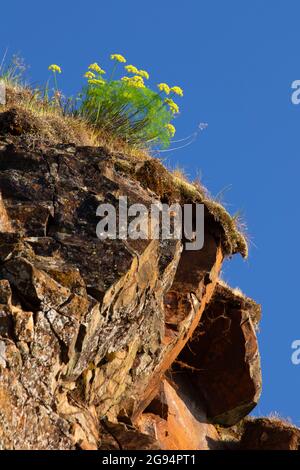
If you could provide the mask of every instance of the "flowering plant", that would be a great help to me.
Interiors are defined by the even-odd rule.
[[[140,69],[133,65],[123,65],[128,61],[120,54],[111,54],[111,60],[115,63],[110,77],[106,79],[106,73],[96,62],[90,65],[84,76],[88,81],[83,91],[83,97],[79,112],[98,129],[112,134],[132,144],[153,144],[164,147],[168,146],[175,132],[175,127],[170,123],[179,112],[179,107],[169,95],[184,96],[181,88],[177,86],[169,87],[165,82],[157,85],[158,91],[154,91],[145,84],[145,80],[149,80],[149,73],[145,70]],[[118,79],[114,78],[116,70],[120,63],[126,71],[126,75]]]

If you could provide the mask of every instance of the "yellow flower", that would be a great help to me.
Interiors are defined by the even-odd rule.
[[[140,88],[144,88],[145,87],[143,78],[140,76],[137,75],[133,76],[130,80],[132,85]]]
[[[140,70],[136,67],[132,65],[128,65],[124,67],[127,71],[129,73],[135,74],[147,79],[149,79],[149,75],[147,71],[143,70]]]
[[[146,78],[148,81],[149,77],[149,73],[147,71],[143,70],[139,70],[137,73],[142,77]]]
[[[124,67],[127,71],[129,73],[138,74],[139,72],[137,68],[135,66],[131,65],[128,65]]]
[[[166,98],[164,102],[168,104],[170,108],[170,111],[174,114],[179,113],[179,108],[178,106],[172,99]]]
[[[170,92],[172,92],[182,97],[183,95],[183,91],[179,86],[175,86],[171,88],[170,87]]]
[[[157,85],[160,91],[164,91],[167,95],[170,93],[170,87],[165,83],[161,83]]]
[[[113,54],[110,56],[112,60],[115,60],[121,63],[126,63],[126,60],[122,55],[118,54]]]
[[[106,73],[96,62],[94,63],[89,65],[88,69],[91,70],[92,70],[101,75],[101,74],[105,74]]]
[[[84,76],[85,78],[92,79],[96,77],[96,75],[92,72],[89,71],[85,73]]]
[[[132,78],[132,80],[140,82],[143,82],[143,78],[142,77],[138,75],[134,75]]]
[[[105,83],[105,81],[101,79],[89,79],[88,82],[90,84],[97,85],[101,85]]]
[[[58,65],[54,64],[53,64],[49,66],[48,69],[49,70],[55,73],[56,72],[61,73],[61,69]]]
[[[176,129],[173,125],[169,123],[170,124],[168,124],[165,126],[170,134],[171,137],[173,137],[176,131]]]
[[[129,84],[127,85],[133,86],[137,88],[143,88],[145,87],[143,78],[140,76],[134,75],[136,76],[130,77],[126,77],[126,76],[121,78],[121,80],[126,82]]]

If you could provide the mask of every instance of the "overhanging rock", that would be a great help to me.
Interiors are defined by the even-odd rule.
[[[260,307],[256,303],[239,292],[231,289],[223,283],[219,283],[216,288],[212,300],[206,309],[194,334],[179,356],[174,368],[172,376],[179,386],[190,390],[190,394],[194,399],[195,403],[206,404],[207,415],[209,420],[214,423],[230,426],[236,423],[253,409],[257,403],[261,392],[261,376],[260,359],[255,329],[256,324],[260,317]]]

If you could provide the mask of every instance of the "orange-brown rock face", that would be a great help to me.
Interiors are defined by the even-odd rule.
[[[254,303],[219,284],[219,274],[225,254],[246,253],[246,247],[231,218],[220,206],[207,199],[197,188],[178,185],[160,163],[152,159],[139,160],[112,154],[102,148],[67,145],[30,147],[5,125],[0,132],[11,133],[10,137],[0,137],[0,449],[213,449],[221,447],[220,435],[209,421],[229,425],[241,419],[256,404],[260,391],[260,367],[254,326],[259,310]],[[147,207],[157,201],[195,204],[202,201],[205,205],[205,242],[202,251],[187,252],[181,240],[99,240],[96,235],[96,209],[102,201],[118,207],[119,196],[127,196],[129,204],[142,203]]]
[[[130,203],[141,202],[148,206],[159,197],[154,193],[141,187],[140,183],[116,170],[113,158],[101,149],[68,147],[45,149],[33,152],[23,146],[3,143],[0,152],[0,183],[2,196],[0,244],[0,277],[2,289],[0,320],[1,375],[0,379],[1,395],[6,404],[1,411],[1,447],[6,448],[96,448],[101,440],[101,430],[97,424],[104,417],[110,423],[116,423],[120,414],[136,419],[156,394],[163,376],[192,334],[213,292],[223,258],[222,251],[221,227],[207,211],[206,243],[204,248],[192,257],[184,251],[180,240],[99,240],[96,236],[96,209],[101,201],[117,205],[119,195],[126,195]],[[21,418],[24,411],[28,419]]]
[[[194,397],[195,403],[205,403],[208,418],[212,422],[227,426],[235,424],[248,414],[257,403],[261,392],[261,377],[260,360],[255,330],[255,325],[260,315],[260,308],[252,301],[236,293],[226,286],[218,284],[211,302],[205,311],[194,335],[179,356],[175,365],[174,376],[179,385],[190,389],[190,395]]]
[[[264,419],[256,419],[248,421],[245,424],[240,446],[243,450],[300,450],[300,429],[299,429],[292,425],[279,419],[262,418]]]
[[[214,449],[227,448],[212,423],[216,423],[226,426],[231,426],[239,422],[256,405],[261,389],[261,376],[259,356],[255,330],[255,326],[260,317],[260,307],[250,300],[219,282],[214,290],[213,297],[206,308],[196,329],[174,363],[169,374],[173,386],[165,380],[162,384],[159,394],[140,417],[137,422],[142,431],[156,438],[163,449]],[[170,317],[175,323],[176,317],[173,313]],[[171,304],[166,312],[171,312]],[[177,274],[172,288],[176,283]]]
[[[151,436],[157,440],[161,449],[184,450],[201,450],[218,449],[222,447],[219,441],[219,436],[214,426],[207,423],[207,419],[204,411],[199,409],[195,409],[187,397],[180,397],[174,387],[165,379],[161,385],[159,394],[146,411],[138,419],[137,424],[142,432]]]
[[[170,289],[165,293],[164,302],[164,315],[165,325],[162,350],[158,361],[151,378],[143,392],[138,389],[136,394],[143,398],[134,405],[132,417],[134,421],[152,400],[156,394],[164,374],[169,369],[176,358],[191,337],[201,317],[206,306],[209,302],[217,281],[223,258],[221,249],[211,235],[208,232],[206,240],[206,248],[196,253],[192,252],[183,252],[179,262],[174,280]]]

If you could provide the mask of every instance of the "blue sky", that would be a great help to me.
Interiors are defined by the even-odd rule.
[[[107,1],[91,0],[87,3],[53,0],[47,5],[34,0],[20,1],[12,0],[1,5],[0,54],[9,46],[9,54],[19,52],[30,66],[29,75],[31,82],[44,83],[48,77],[47,67],[51,63],[60,64],[64,72],[59,78],[63,89],[67,94],[76,93],[83,82],[82,75],[89,63],[97,61],[106,69],[109,65],[108,54],[115,52],[124,54],[130,62],[150,71],[153,84],[163,81],[182,86],[185,94],[180,103],[182,112],[176,123],[178,139],[193,133],[199,122],[208,122],[208,127],[192,146],[163,154],[170,165],[184,167],[192,179],[200,172],[203,182],[213,195],[222,194],[223,201],[231,212],[241,210],[247,223],[251,242],[249,259],[245,262],[238,256],[225,264],[224,277],[231,285],[239,287],[263,305],[263,317],[259,336],[263,373],[263,395],[254,414],[265,415],[275,411],[300,425],[299,403],[300,367],[291,363],[291,342],[300,338],[298,291],[300,255],[298,250],[299,212],[299,181],[300,159],[299,145],[300,127],[300,107],[291,104],[291,82],[300,78],[299,28],[300,4],[297,0],[282,1],[262,0],[195,0]]]

